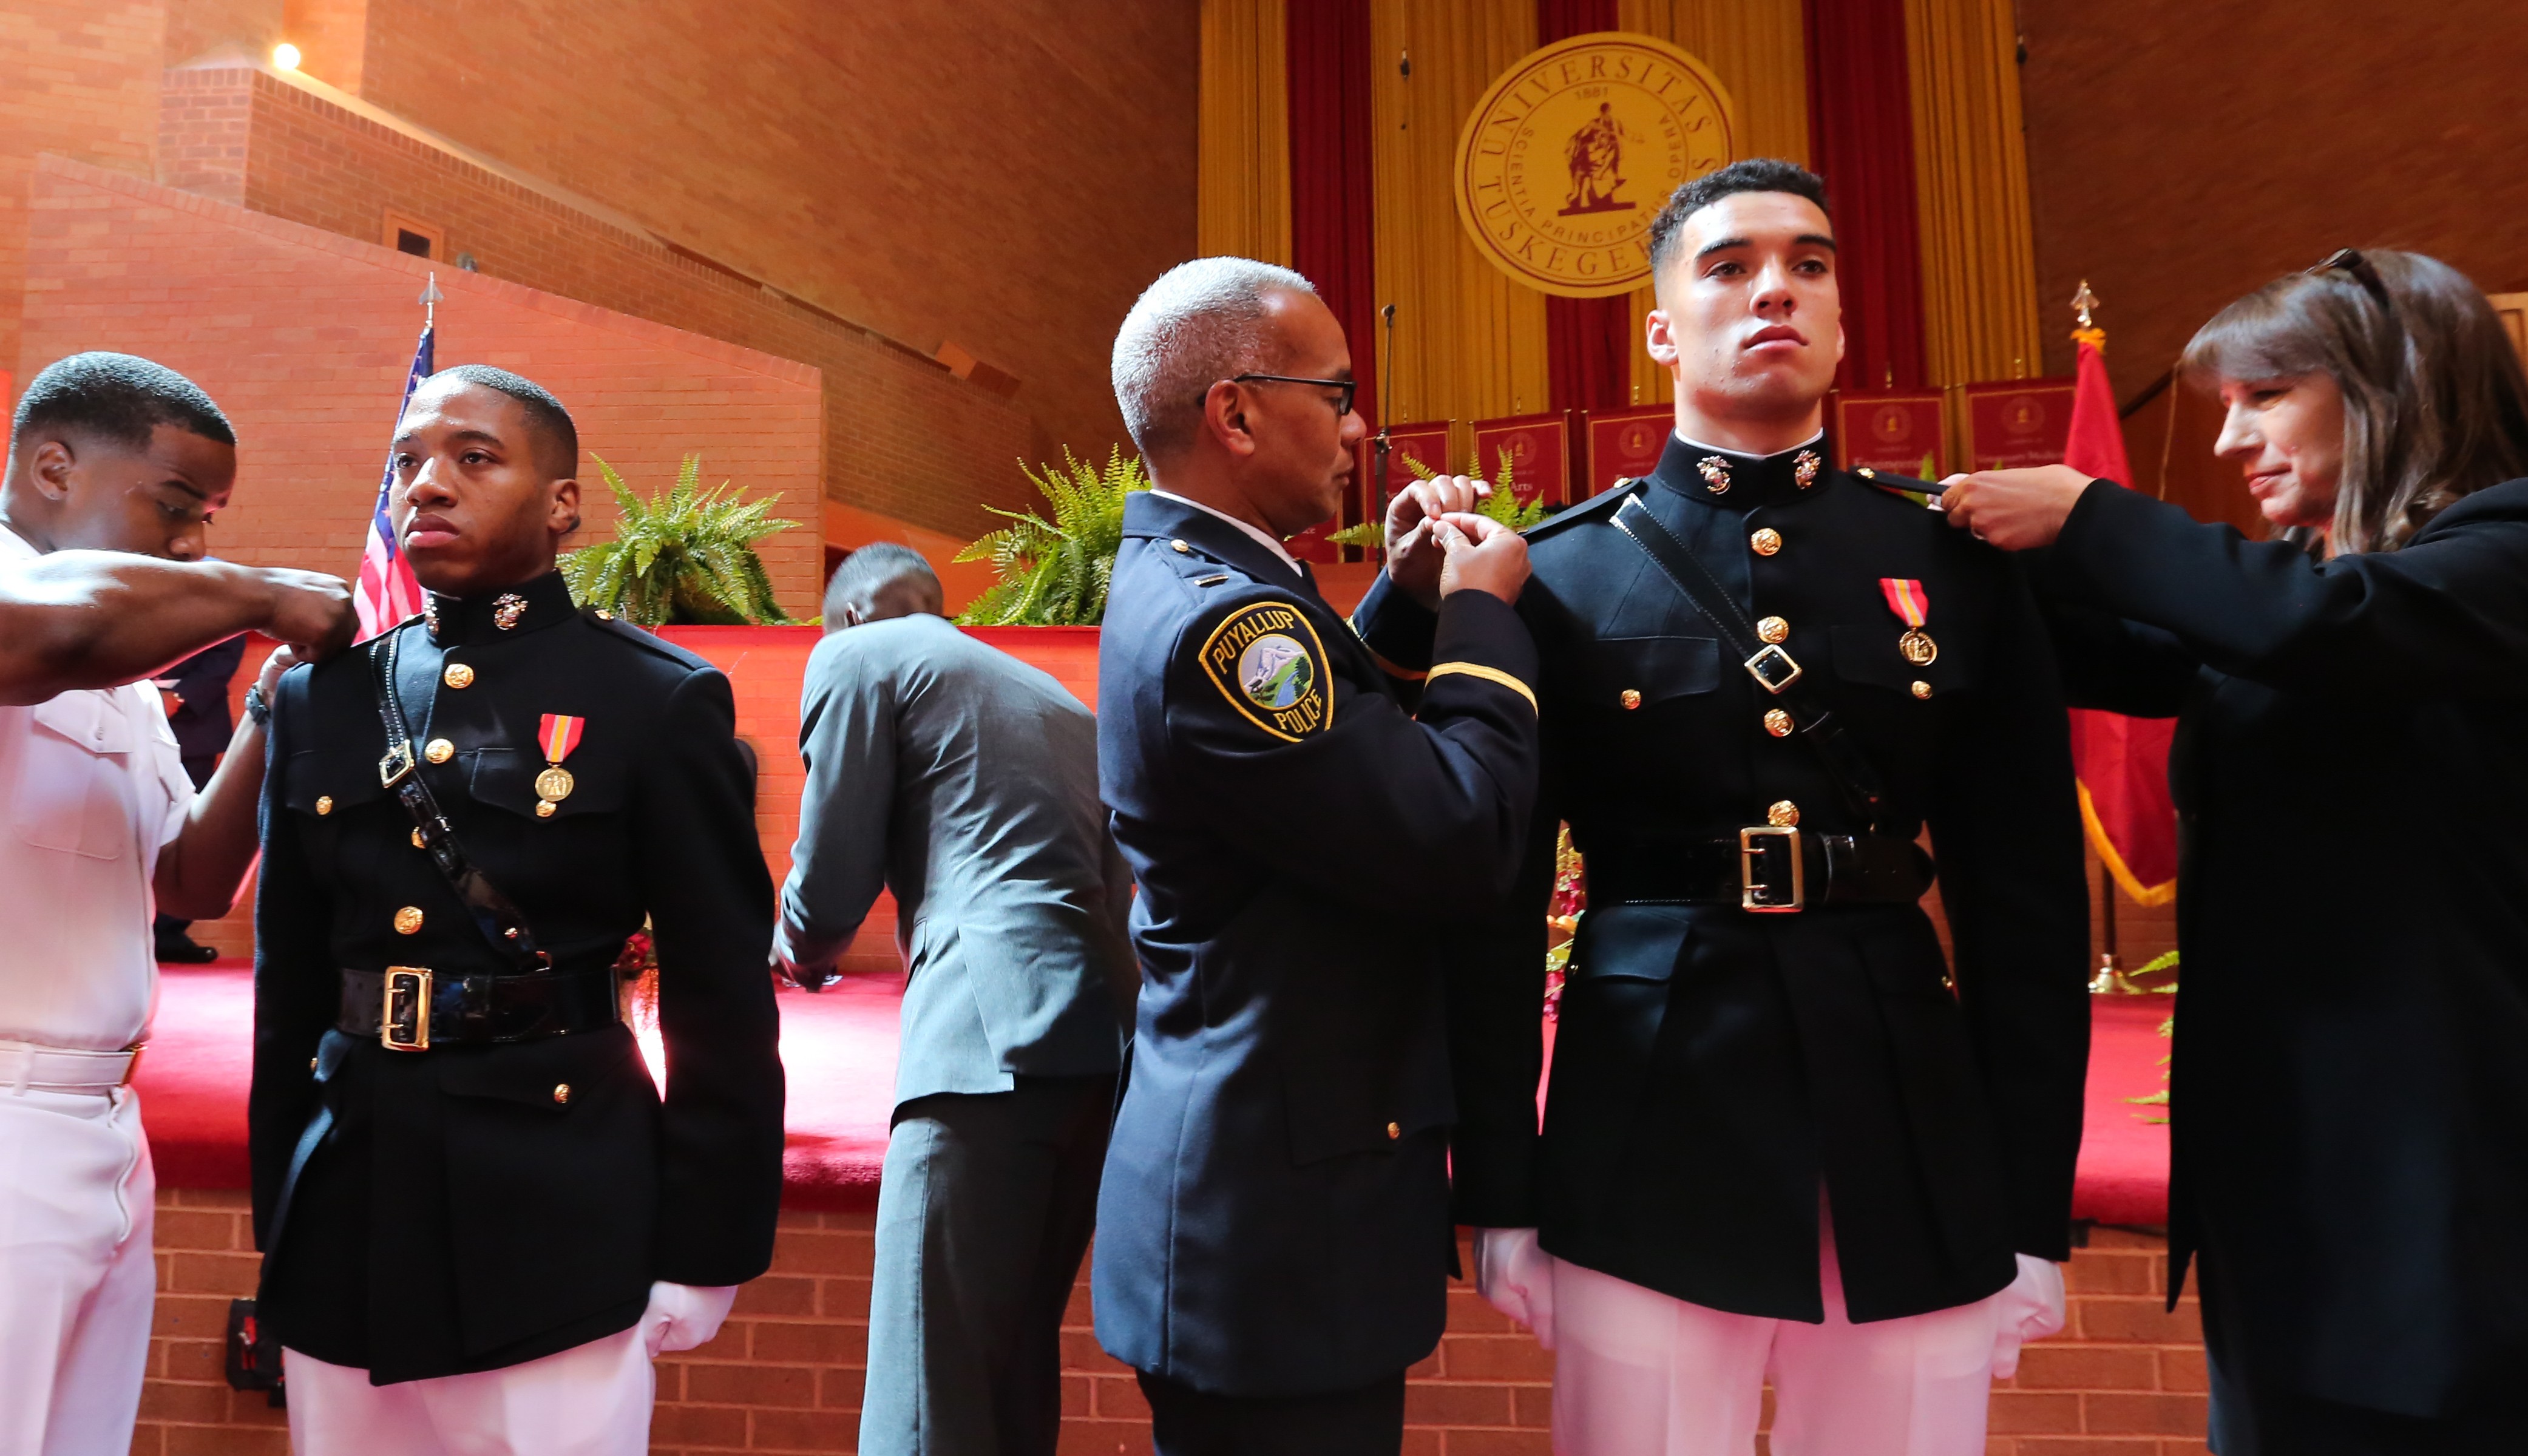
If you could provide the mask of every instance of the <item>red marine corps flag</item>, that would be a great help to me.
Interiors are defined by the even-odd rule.
[[[2166,774],[2175,720],[2133,718],[2098,710],[2075,709],[2071,712],[2072,745],[2082,817],[2093,848],[2123,892],[2144,906],[2156,906],[2174,898],[2177,872],[2176,818]],[[2077,343],[2076,387],[2064,463],[2091,477],[2128,487],[2132,478],[2117,406],[2102,356],[2104,334],[2090,323],[2095,300],[2084,282],[2075,303],[2081,326],[2073,336]]]

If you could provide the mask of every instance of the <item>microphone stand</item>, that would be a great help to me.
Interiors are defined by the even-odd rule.
[[[1380,390],[1378,403],[1381,422],[1374,443],[1377,500],[1373,520],[1383,525],[1391,496],[1391,454],[1390,414],[1393,384],[1395,304],[1389,303],[1380,310],[1386,339],[1385,380]]]

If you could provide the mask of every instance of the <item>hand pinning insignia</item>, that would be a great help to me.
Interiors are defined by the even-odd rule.
[[[1200,655],[1203,670],[1238,714],[1278,738],[1292,743],[1325,730],[1332,722],[1329,672],[1323,647],[1312,625],[1296,605],[1266,600],[1241,607],[1226,618],[1204,643]]]

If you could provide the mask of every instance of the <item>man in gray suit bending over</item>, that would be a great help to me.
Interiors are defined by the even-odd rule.
[[[968,637],[943,618],[941,583],[918,552],[885,543],[860,547],[836,570],[825,599],[826,636],[805,669],[800,741],[808,774],[774,952],[780,970],[813,989],[822,986],[884,885],[899,902],[898,944],[908,967],[893,1120],[878,1205],[867,1379],[859,1450],[878,1456],[1051,1456],[1058,1436],[1060,1322],[1088,1239],[1136,973],[1125,928],[1132,880],[1105,828],[1092,715],[1051,676]]]

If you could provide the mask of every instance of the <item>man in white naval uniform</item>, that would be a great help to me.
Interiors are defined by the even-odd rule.
[[[260,630],[316,656],[346,644],[356,624],[344,585],[331,576],[203,561],[207,521],[228,500],[235,473],[234,433],[208,397],[180,375],[128,355],[78,354],[36,375],[18,407],[0,503],[0,1456],[85,1456],[130,1448],[154,1304],[151,1166],[129,1077],[154,1005],[153,908],[195,918],[226,913],[251,861],[263,756],[259,712],[241,722],[222,768],[197,798],[149,676],[240,631]]]

